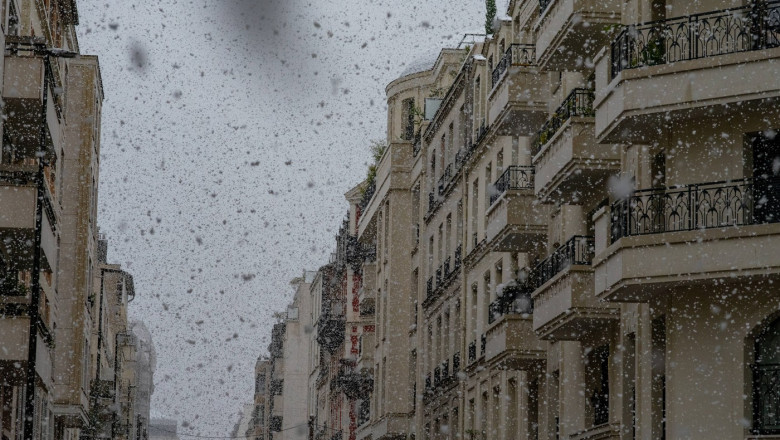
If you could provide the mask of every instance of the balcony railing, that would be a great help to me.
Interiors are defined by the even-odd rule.
[[[317,324],[318,328],[316,341],[331,353],[334,353],[344,342],[346,326],[344,316],[334,315],[321,315],[321,316]]]
[[[436,197],[434,193],[430,191],[428,198],[428,214],[429,214],[435,210],[436,206]]]
[[[367,398],[373,390],[373,378],[371,374],[366,372],[355,372],[352,367],[343,364],[339,369],[336,375],[332,380],[330,385],[332,391],[341,391],[350,399],[354,400]]]
[[[452,257],[448,256],[440,266],[435,270],[435,276],[429,277],[426,283],[426,298],[423,304],[424,308],[431,303],[440,292],[444,288],[458,275],[461,263],[462,247],[460,244],[456,249],[454,267],[452,264]]]
[[[480,345],[480,354],[483,355],[485,354],[486,346],[486,336],[484,333],[482,336],[481,334]]]
[[[544,13],[550,4],[554,2],[556,0],[539,0],[540,8],[539,13],[540,15]]]
[[[586,88],[574,88],[564,100],[552,116],[542,127],[537,133],[533,141],[532,151],[534,155],[538,154],[546,143],[550,141],[567,120],[574,116],[585,117],[592,117],[596,115],[593,106],[595,95],[594,91]]]
[[[408,121],[405,127],[404,128],[403,140],[409,141],[413,141],[415,134],[415,126],[413,121]]]
[[[516,284],[505,288],[501,295],[495,301],[490,304],[488,320],[489,324],[491,324],[503,316],[509,314],[525,314],[530,315],[533,311],[533,303],[531,296],[533,289],[530,284]]]
[[[484,117],[478,129],[476,139],[475,146],[480,144],[487,134],[489,130],[490,126],[485,123]]]
[[[469,343],[468,350],[468,360],[469,364],[470,364],[476,361],[477,356],[476,345],[476,341],[471,341],[473,342]]]
[[[375,191],[376,187],[373,181],[366,189],[361,198],[359,204],[361,211],[364,211],[372,197]]]
[[[455,377],[459,371],[460,369],[460,352],[456,352],[453,356],[452,365],[452,376]]]
[[[750,2],[745,6],[656,21],[627,27],[616,37],[611,46],[612,65],[611,74],[613,78],[623,70],[746,51],[765,49],[780,46],[780,1],[759,0]]]
[[[442,174],[439,179],[438,184],[438,193],[440,196],[444,194],[449,187],[453,176],[453,171],[454,165],[451,163],[445,167]]]
[[[532,272],[532,285],[537,288],[554,277],[557,274],[571,265],[590,265],[592,261],[594,253],[594,238],[591,236],[581,236],[577,235],[568,240],[565,244],[556,249],[553,253],[535,267]]]
[[[535,64],[536,59],[535,46],[530,44],[512,44],[507,49],[499,62],[492,72],[491,82],[491,88],[495,88],[502,76],[508,69],[511,66],[530,66]]]
[[[500,197],[504,193],[509,190],[534,189],[534,166],[509,166],[502,174],[494,184],[493,192],[490,196],[490,205],[493,205]]]
[[[449,360],[444,360],[441,365],[441,369],[442,379],[443,382],[447,381],[450,377],[449,362]]]
[[[752,365],[753,373],[753,394],[754,398],[755,434],[771,434],[780,431],[780,401],[777,397],[776,391],[780,381],[780,365],[776,364],[757,364]]]
[[[669,188],[637,190],[629,198],[615,202],[612,206],[612,242],[622,237],[669,232],[696,230],[732,226],[739,226],[780,221],[774,207],[769,207],[767,203],[756,205],[756,200],[777,200],[780,196],[780,178],[756,180],[746,179],[736,181],[707,183]]]
[[[434,368],[433,379],[433,384],[434,388],[438,388],[441,384],[441,370],[440,366],[438,366]]]
[[[474,150],[473,145],[469,146],[463,146],[456,152],[454,164],[455,164],[455,175],[457,173],[471,156]]]

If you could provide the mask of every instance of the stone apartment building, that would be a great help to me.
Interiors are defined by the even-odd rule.
[[[771,0],[509,0],[498,13],[491,34],[452,49],[443,49],[435,61],[415,66],[387,85],[387,147],[377,165],[376,178],[358,186],[363,193],[358,202],[348,193],[350,215],[342,230],[376,253],[361,256],[357,291],[342,280],[338,258],[319,271],[312,285],[315,340],[332,340],[324,316],[334,316],[333,308],[322,306],[337,285],[336,301],[356,302],[361,326],[338,327],[335,346],[311,344],[309,411],[316,416],[317,439],[461,439],[536,440],[774,438],[780,434],[779,378],[780,291],[776,288],[780,261],[780,2]],[[346,372],[370,374],[371,381],[354,400],[360,409],[353,423],[348,388],[326,387],[336,358]],[[356,362],[351,364],[349,341],[358,335]]]
[[[131,437],[137,440],[148,440],[149,436],[149,429],[151,417],[151,398],[154,391],[154,373],[156,369],[157,357],[153,340],[151,334],[145,324],[140,321],[132,321],[130,324],[130,330],[137,340],[135,367],[135,382],[136,390],[134,410],[135,412],[135,436]]]
[[[0,155],[0,345],[0,436],[11,439],[134,438],[135,339],[127,330],[127,305],[134,295],[132,277],[117,266],[107,264],[98,239],[97,209],[101,116],[103,93],[98,57],[80,54],[75,28],[79,21],[76,1],[0,0],[0,43],[5,51],[0,68],[2,79],[2,151]],[[110,413],[101,412],[99,408],[110,408]]]
[[[278,315],[280,320],[273,328],[268,348],[269,357],[259,356],[255,366],[255,393],[251,411],[243,416],[250,414],[247,428],[237,430],[236,435],[254,439],[307,439],[309,434],[309,398],[311,367],[311,347],[316,341],[313,337],[312,305],[311,286],[317,276],[316,272],[304,271],[302,276],[294,279],[291,283],[295,290],[292,302],[283,315]]]

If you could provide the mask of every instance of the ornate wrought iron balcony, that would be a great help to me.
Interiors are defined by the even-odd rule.
[[[771,48],[780,46],[780,0],[760,0],[750,2],[745,6],[656,21],[627,27],[616,37],[611,46],[611,74],[613,78],[623,70],[739,52]]]
[[[756,202],[763,199],[774,200],[780,198],[780,178],[761,180],[759,185],[754,185],[753,179],[707,183],[670,188],[646,189],[634,192],[629,198],[615,202],[612,206],[612,229],[611,234],[613,242],[622,237],[669,232],[695,230],[732,226],[741,226],[780,221],[777,214],[760,203],[756,207]]]
[[[274,379],[269,382],[269,391],[272,396],[278,395],[282,395],[284,384],[282,379]]]
[[[346,365],[342,365],[335,377],[331,382],[331,391],[342,391],[350,400],[362,399],[366,399],[373,390],[373,376],[369,373],[354,372],[353,367]]]
[[[317,342],[332,354],[344,343],[345,333],[345,320],[344,316],[328,315],[322,315],[318,321],[317,326]]]
[[[534,189],[534,166],[516,166],[509,166],[497,180],[494,184],[494,191],[490,197],[490,205],[493,205],[500,197],[504,193],[509,190]]]
[[[461,361],[460,356],[460,352],[456,352],[453,356],[452,365],[452,376],[455,378],[460,370],[460,363]]]
[[[439,179],[438,184],[438,193],[440,196],[444,194],[451,184],[452,182],[454,165],[455,164],[451,163],[445,167],[442,174]]]
[[[469,364],[475,362],[477,357],[476,346],[476,341],[471,341],[473,342],[469,343],[468,350],[468,360]]]
[[[491,81],[491,88],[495,88],[502,76],[508,69],[511,66],[530,66],[535,64],[536,60],[535,45],[529,44],[513,44],[508,47],[503,56],[492,72]]]
[[[531,298],[531,294],[534,290],[530,283],[524,284],[517,284],[505,287],[501,295],[495,301],[490,304],[488,320],[489,324],[491,324],[503,316],[509,314],[523,314],[530,315],[533,311],[533,302]]]
[[[435,209],[437,205],[436,201],[436,197],[434,193],[430,192],[428,196],[428,215],[430,215]]]
[[[540,7],[539,8],[539,13],[540,15],[544,13],[550,4],[553,3],[554,0],[539,0]]]
[[[582,236],[576,235],[571,238],[535,267],[531,274],[531,281],[534,288],[538,288],[551,279],[558,273],[572,265],[590,265],[594,255],[594,237],[590,236]]]
[[[364,211],[374,194],[376,189],[376,185],[373,181],[366,189],[361,198],[359,205],[361,211]]]
[[[563,125],[566,121],[575,116],[584,117],[594,117],[595,113],[593,105],[596,93],[592,90],[584,88],[575,88],[570,93],[556,110],[552,117],[546,121],[533,140],[532,153],[534,156],[540,152],[543,146],[547,144]]]

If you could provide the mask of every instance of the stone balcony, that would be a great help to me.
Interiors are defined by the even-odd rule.
[[[609,42],[609,28],[621,22],[621,2],[610,0],[540,0],[540,14],[535,26],[537,63],[546,70],[558,71],[565,70],[583,70],[590,64],[599,50]]]
[[[534,133],[547,117],[547,104],[551,95],[551,87],[550,74],[542,71],[535,67],[535,58],[533,46],[527,45],[513,44],[508,49],[492,73],[491,90],[488,99],[488,111],[487,126],[498,136],[529,136]]]
[[[615,145],[599,145],[594,137],[593,98],[593,92],[586,89],[574,89],[536,135],[533,147],[533,162],[536,168],[536,177],[535,190],[538,197],[543,200],[571,200],[577,192],[582,192],[583,188],[603,188],[607,178],[620,170],[620,150]]]
[[[33,255],[32,247],[34,242],[37,189],[36,188],[37,165],[0,165],[0,247],[5,256],[16,264],[18,269],[31,268]],[[50,191],[44,187],[42,203],[41,245],[42,253],[42,269],[51,270],[53,262],[57,262],[57,232],[59,205],[53,202]]]
[[[28,356],[28,343],[30,322],[28,317],[27,310],[29,303],[29,299],[24,297],[13,297],[1,296],[0,301],[0,314],[7,319],[0,320],[0,335],[3,335],[3,350],[0,350],[0,364],[8,363],[18,365],[19,374],[16,378],[19,386],[23,383],[26,360]],[[51,325],[50,321],[46,323],[45,310],[41,310],[41,319],[38,326],[37,356],[36,371],[41,381],[45,384],[46,388],[51,389],[53,383],[52,376],[52,353],[53,341],[50,328],[45,325]],[[7,378],[10,384],[14,382],[13,374],[9,374]]]
[[[493,365],[498,365],[510,369],[530,369],[538,366],[545,361],[546,343],[538,338],[534,332],[531,314],[527,314],[510,312],[499,316],[488,328],[486,332],[485,361]]]
[[[593,256],[593,237],[574,236],[533,269],[531,275],[533,284],[537,286],[532,295],[534,303],[533,328],[539,338],[557,340],[577,340],[584,335],[594,330],[603,329],[605,325],[615,322],[619,319],[619,309],[601,302],[594,294],[594,276],[591,264]]]
[[[707,183],[669,188],[636,191],[630,198],[601,209],[594,215],[596,226],[596,256],[593,262],[595,273],[595,294],[604,300],[624,302],[646,302],[672,293],[676,290],[709,285],[743,285],[755,281],[765,282],[780,279],[780,224],[776,218],[757,208],[756,202],[763,199],[777,200],[778,184],[771,187],[775,194],[767,194],[749,178],[737,181]]]
[[[571,435],[569,440],[618,440],[621,438],[620,433],[620,426],[617,424],[602,424]]]
[[[487,241],[494,250],[512,252],[530,252],[536,250],[545,243],[547,231],[547,221],[549,214],[549,206],[538,202],[534,193],[534,168],[527,166],[510,166],[496,182],[493,186],[494,191],[490,198],[490,206],[486,213],[487,217],[486,236]]]
[[[46,125],[45,130],[48,146],[61,145],[63,134],[59,94],[55,94],[54,73],[45,67],[44,57],[36,53],[33,45],[21,37],[8,37],[3,72],[3,102],[4,129],[14,134],[15,153],[21,157],[35,157],[40,145],[41,116],[44,103],[44,87],[48,88],[46,102]],[[56,62],[52,62],[52,67],[56,67]]]
[[[780,2],[766,2],[764,10],[753,10],[750,5],[735,8],[680,17],[626,27],[596,59],[596,138],[603,143],[628,142],[645,143],[656,139],[661,131],[688,123],[691,119],[727,119],[736,124],[755,118],[762,119],[764,112],[774,110],[780,97],[780,84],[777,80],[780,71]]]

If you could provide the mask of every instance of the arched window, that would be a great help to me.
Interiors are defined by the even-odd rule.
[[[780,434],[780,318],[773,322],[756,338],[755,351],[755,359],[753,375],[754,430],[759,434]]]

